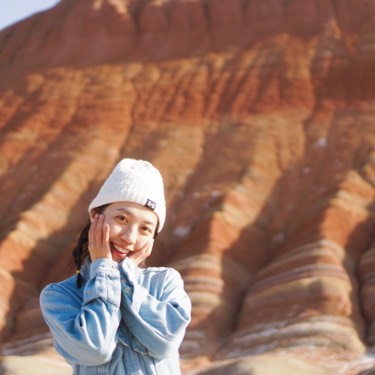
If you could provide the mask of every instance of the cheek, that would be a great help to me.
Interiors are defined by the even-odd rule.
[[[108,225],[109,223],[110,233],[110,237],[117,235],[121,230],[121,228],[118,224],[114,223],[111,220],[105,221]]]
[[[145,238],[139,238],[137,241],[136,248],[139,249],[143,246],[148,242],[150,241],[150,239],[146,237],[147,238],[143,237]]]

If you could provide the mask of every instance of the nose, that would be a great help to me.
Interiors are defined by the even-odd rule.
[[[131,245],[136,243],[137,236],[136,238],[136,230],[135,226],[129,225],[128,225],[123,228],[121,233],[120,238],[128,244]]]

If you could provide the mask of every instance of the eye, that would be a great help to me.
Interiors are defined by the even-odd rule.
[[[126,216],[124,215],[119,215],[115,218],[120,222],[125,223],[128,221]]]
[[[153,230],[151,226],[144,225],[146,226],[141,227],[142,232],[146,233],[147,234],[151,234],[151,235],[153,234]]]

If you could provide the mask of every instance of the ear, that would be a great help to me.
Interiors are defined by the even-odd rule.
[[[94,209],[90,212],[89,216],[90,214],[90,220],[92,223],[96,215],[97,214],[95,209]]]

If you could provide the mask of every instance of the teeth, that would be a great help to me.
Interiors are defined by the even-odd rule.
[[[120,253],[127,254],[129,251],[117,246],[118,245],[113,244],[113,246],[116,250],[120,252]]]

